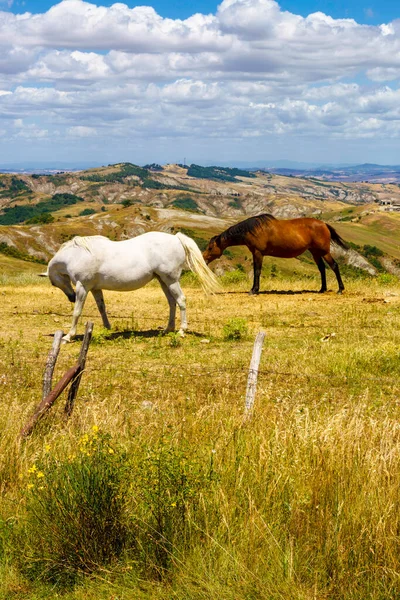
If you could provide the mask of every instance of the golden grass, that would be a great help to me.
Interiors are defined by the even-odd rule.
[[[318,279],[263,280],[264,294],[248,296],[249,282],[228,286],[225,293],[206,298],[198,288],[186,288],[190,331],[183,340],[157,334],[157,328],[167,325],[168,305],[156,284],[128,294],[104,292],[113,332],[104,332],[94,301],[89,297],[78,331],[82,335],[86,319],[95,321],[94,336],[74,413],[67,424],[62,415],[63,396],[27,441],[21,441],[17,434],[41,397],[42,374],[55,329],[69,329],[71,314],[65,296],[45,282],[0,287],[2,327],[0,337],[0,521],[17,519],[23,500],[21,478],[45,446],[74,449],[78,438],[95,424],[118,439],[133,454],[139,442],[152,447],[166,433],[179,445],[183,440],[200,456],[211,463],[215,481],[212,491],[202,498],[204,517],[200,525],[193,516],[192,529],[200,528],[201,543],[192,544],[184,555],[178,554],[172,579],[162,583],[141,580],[129,561],[113,573],[105,573],[65,596],[72,599],[122,597],[165,599],[259,599],[392,598],[400,596],[399,540],[400,390],[400,284],[380,287],[376,281],[347,281],[343,296],[302,291],[318,289]],[[242,423],[247,373],[255,334],[262,327],[266,332],[253,419]],[[26,581],[13,565],[5,565],[0,586],[0,597],[46,597],[47,591]],[[246,318],[251,335],[237,342],[223,342],[223,326],[233,317]],[[55,380],[78,358],[80,341],[62,346]]]

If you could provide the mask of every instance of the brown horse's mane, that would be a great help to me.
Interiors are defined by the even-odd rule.
[[[222,241],[231,241],[235,239],[240,239],[244,237],[246,233],[252,232],[260,226],[265,224],[276,218],[273,215],[266,213],[251,217],[232,226],[223,232],[218,236]]]

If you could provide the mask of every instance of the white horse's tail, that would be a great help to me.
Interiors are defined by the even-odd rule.
[[[184,248],[186,255],[186,260],[189,268],[199,277],[203,290],[207,293],[214,293],[223,290],[218,280],[212,271],[210,270],[205,262],[201,252],[194,240],[179,231],[176,235]]]

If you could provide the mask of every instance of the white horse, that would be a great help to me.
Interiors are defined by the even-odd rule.
[[[104,324],[107,329],[111,327],[108,319],[102,290],[131,291],[142,287],[155,278],[159,281],[169,304],[170,312],[166,332],[175,330],[176,303],[179,307],[181,316],[181,335],[187,329],[186,300],[179,283],[182,269],[185,264],[198,275],[203,288],[207,292],[217,291],[219,284],[215,276],[207,266],[197,245],[191,238],[179,232],[175,235],[159,232],[150,232],[128,240],[115,242],[101,236],[76,237],[62,245],[56,254],[49,262],[47,272],[42,275],[49,277],[52,284],[62,290],[71,302],[75,303],[71,328],[62,340],[69,341],[76,335],[77,324],[89,291],[93,294]]]

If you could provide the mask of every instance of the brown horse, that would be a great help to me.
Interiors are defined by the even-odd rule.
[[[238,245],[244,245],[248,247],[253,256],[254,281],[250,294],[257,294],[259,290],[259,280],[264,256],[271,256],[283,258],[291,258],[299,256],[307,250],[311,252],[321,274],[321,294],[327,290],[324,259],[336,275],[339,288],[337,293],[341,294],[344,288],[338,265],[330,253],[330,246],[331,240],[343,248],[348,249],[345,243],[333,227],[315,218],[299,218],[288,220],[279,220],[269,214],[262,214],[247,219],[232,226],[217,236],[212,237],[203,255],[207,264],[220,256],[227,247]]]

